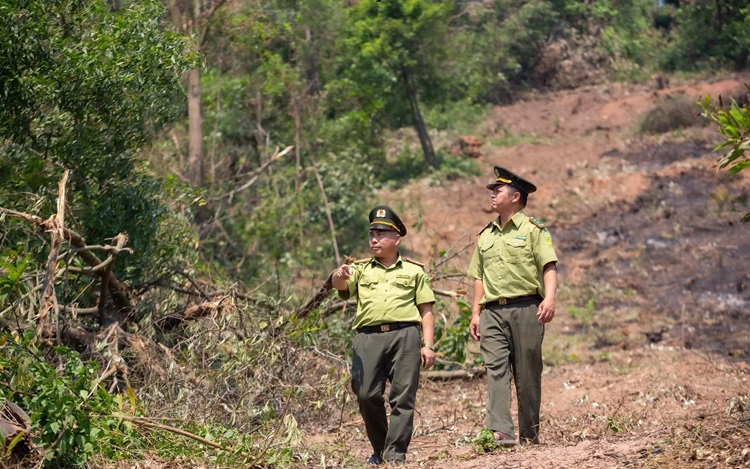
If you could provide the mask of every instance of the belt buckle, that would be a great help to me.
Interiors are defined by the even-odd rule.
[[[498,299],[497,302],[500,305],[506,305],[507,303],[507,299],[505,298],[500,298],[502,299]]]
[[[390,330],[390,325],[386,324],[380,326],[380,331],[382,332],[386,332]]]

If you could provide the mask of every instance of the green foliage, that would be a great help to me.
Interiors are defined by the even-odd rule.
[[[719,132],[723,135],[724,142],[717,146],[714,151],[729,149],[717,162],[720,169],[727,169],[730,175],[734,175],[750,167],[750,158],[745,154],[750,148],[750,109],[747,103],[741,107],[733,98],[728,110],[724,108],[721,98],[717,107],[712,105],[710,95],[707,95],[702,101],[698,103],[703,112],[701,115],[717,123]],[[742,222],[750,222],[750,211],[742,217]]]
[[[175,184],[157,182],[142,167],[138,152],[153,140],[154,132],[176,117],[182,106],[181,74],[196,62],[189,40],[162,27],[163,6],[156,0],[134,2],[123,10],[112,12],[104,0],[37,1],[0,3],[0,93],[3,97],[0,116],[0,172],[9,183],[0,189],[1,206],[47,217],[56,210],[54,204],[58,182],[64,169],[72,170],[67,190],[72,213],[67,220],[70,227],[88,239],[100,242],[122,231],[129,233],[131,246],[137,247],[133,256],[122,255],[118,263],[127,271],[126,280],[148,274],[159,275],[164,256],[184,250],[191,233],[186,224],[188,202],[177,209],[172,203],[184,191]],[[36,239],[25,247],[35,254],[45,250]],[[12,239],[23,239],[26,235],[20,229]]]
[[[568,312],[575,320],[576,318],[585,329],[591,326],[595,311],[596,311],[596,304],[593,298],[587,301],[584,307],[577,307],[572,305],[568,306]]]
[[[340,70],[343,76],[332,85],[345,89],[350,98],[347,106],[356,106],[364,109],[371,118],[386,120],[388,125],[394,127],[409,125],[413,122],[407,88],[416,84],[416,90],[422,99],[430,100],[439,81],[439,70],[441,59],[445,57],[444,43],[447,37],[447,19],[454,5],[449,1],[436,3],[423,0],[364,0],[351,10],[341,44],[342,49]],[[409,80],[415,80],[410,86]]]
[[[675,35],[674,45],[665,55],[664,66],[671,70],[690,70],[711,69],[730,65],[739,70],[747,67],[750,54],[750,37],[747,26],[750,22],[750,7],[745,0],[723,0],[711,1],[699,0],[680,7],[675,13]]]
[[[478,453],[486,453],[491,452],[500,448],[500,446],[494,439],[494,433],[491,429],[485,428],[479,432],[476,438],[472,442],[474,447]]]
[[[0,52],[4,58],[0,63],[0,80],[5,103],[0,110],[0,136],[25,150],[73,171],[76,189],[85,184],[102,184],[111,179],[126,177],[133,167],[132,152],[147,143],[152,137],[151,130],[172,119],[180,108],[177,80],[190,63],[187,40],[160,28],[163,6],[156,0],[140,1],[122,12],[112,13],[105,1],[93,0],[82,1],[54,0],[25,2],[23,7],[5,2],[0,7]]]
[[[430,179],[437,184],[443,184],[448,181],[452,181],[467,177],[478,176],[482,173],[475,160],[461,156],[456,156],[440,151],[438,154],[439,167],[436,169],[430,169]]]
[[[423,159],[417,154],[407,148],[396,157],[395,161],[385,163],[380,170],[381,182],[385,187],[394,188],[402,187],[412,181],[421,177],[427,176],[433,184],[440,184],[466,177],[480,175],[481,171],[473,160],[463,157],[450,155],[441,151],[437,156],[439,164],[437,169],[429,168],[425,175],[425,164]]]
[[[531,72],[539,60],[540,53],[557,23],[558,15],[550,2],[541,0],[521,1],[498,1],[476,4],[455,20],[453,36],[449,46],[454,52],[442,67],[459,81],[454,89],[460,90],[456,97],[465,94],[473,102],[503,103],[510,101],[514,91],[528,87]]]
[[[6,334],[0,335],[0,401],[13,401],[27,411],[31,420],[35,443],[41,445],[47,465],[54,467],[63,467],[83,464],[95,453],[115,454],[118,448],[140,444],[132,426],[113,415],[127,405],[134,406],[136,401],[109,394],[99,383],[97,362],[83,362],[76,352],[61,346],[49,347],[35,342],[33,330],[16,337]],[[54,357],[55,365],[47,361],[49,357]]]
[[[473,103],[466,99],[453,102],[448,101],[440,102],[425,109],[424,118],[429,127],[439,130],[446,130],[459,133],[463,133],[470,132],[487,118],[491,111],[491,106],[486,103]]]
[[[13,304],[17,299],[26,294],[29,290],[29,286],[23,281],[22,276],[30,261],[30,257],[27,255],[22,258],[11,251],[0,252],[0,310],[4,309],[7,304]]]
[[[622,433],[626,433],[632,431],[638,424],[637,420],[630,416],[623,417],[613,416],[607,416],[607,423],[608,427],[614,434]]]
[[[458,315],[451,324],[445,324],[441,321],[436,321],[435,339],[436,341],[436,351],[441,357],[461,365],[465,364],[467,359],[467,353],[466,346],[468,342],[472,340],[469,331],[469,325],[471,317],[471,306],[466,302],[462,300],[457,300],[457,305],[459,309]],[[475,357],[475,364],[481,364],[481,357]]]

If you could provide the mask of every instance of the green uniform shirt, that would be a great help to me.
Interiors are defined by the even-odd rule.
[[[357,295],[357,310],[353,326],[354,330],[366,326],[395,322],[410,322],[421,323],[421,317],[417,305],[434,302],[435,298],[426,273],[421,266],[403,259],[399,254],[396,263],[387,268],[375,258],[356,262],[352,265],[354,272],[347,282],[348,290],[338,290],[339,297],[346,301],[352,296]]]
[[[503,298],[512,298],[534,294],[544,296],[543,269],[545,264],[558,261],[549,231],[536,221],[532,221],[524,215],[523,211],[519,211],[508,221],[502,230],[497,218],[480,234],[467,274],[471,277],[482,280],[484,287],[484,295],[480,303],[484,304]]]

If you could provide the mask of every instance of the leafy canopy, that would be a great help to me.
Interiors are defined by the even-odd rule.
[[[164,7],[156,0],[135,2],[127,8],[113,13],[105,0],[40,0],[12,1],[2,0],[0,5],[0,174],[7,183],[0,191],[0,206],[47,215],[52,212],[57,182],[64,168],[72,171],[69,188],[76,230],[89,239],[100,241],[125,230],[140,248],[132,258],[122,257],[138,271],[148,262],[159,265],[156,254],[159,238],[167,243],[184,236],[163,233],[161,226],[166,218],[171,218],[162,194],[170,192],[148,174],[138,153],[152,141],[156,131],[176,118],[183,107],[184,93],[180,86],[184,72],[197,61],[190,40],[165,28],[163,23]]]

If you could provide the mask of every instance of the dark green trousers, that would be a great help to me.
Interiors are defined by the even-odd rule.
[[[518,405],[519,436],[522,442],[538,443],[540,405],[541,401],[542,343],[544,335],[544,326],[537,321],[538,300],[508,305],[496,305],[483,309],[480,318],[480,327],[481,333],[480,348],[487,370],[489,395],[487,407],[486,426],[494,431],[499,431],[514,437],[515,433],[510,410],[512,397],[511,380],[515,383]]]
[[[420,353],[421,335],[419,327],[415,326],[387,332],[361,333],[356,335],[353,342],[352,389],[356,395],[367,433],[375,454],[380,455],[387,461],[405,461],[407,449],[411,439],[413,430],[413,418],[420,371]],[[386,413],[384,397],[386,380],[390,381],[390,391],[388,396],[391,412],[389,425]]]

